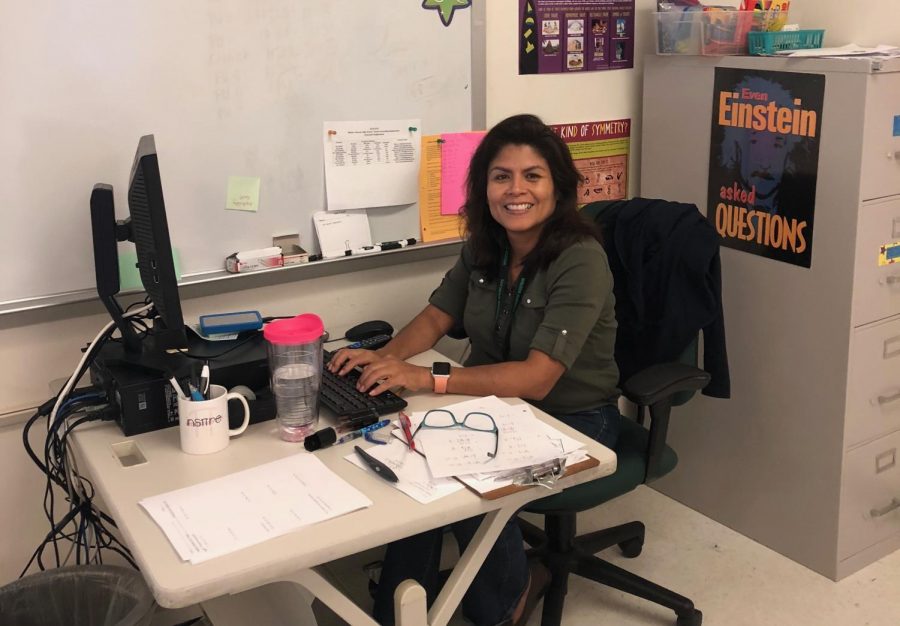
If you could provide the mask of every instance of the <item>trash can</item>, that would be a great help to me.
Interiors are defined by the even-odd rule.
[[[148,626],[156,605],[151,593],[139,572],[128,568],[109,565],[85,565],[60,568],[31,575],[0,588],[0,626]]]

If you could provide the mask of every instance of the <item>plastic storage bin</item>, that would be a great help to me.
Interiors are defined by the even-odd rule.
[[[152,619],[156,605],[150,592],[139,572],[122,567],[103,565],[84,565],[50,570],[31,575],[0,588],[0,624],[23,626],[147,626]]]
[[[748,34],[752,32],[764,31],[773,25],[772,18],[760,12],[715,10],[704,11],[695,7],[681,7],[674,10],[655,13],[656,39],[656,54],[712,55],[710,56],[748,54]],[[779,19],[787,19],[787,13],[782,13]]]
[[[780,51],[821,48],[825,30],[799,30],[797,31],[765,32],[752,32],[748,34],[748,52],[753,55],[773,55]]]
[[[666,12],[655,13],[656,36],[656,54],[670,54],[699,55],[701,51],[701,11],[674,10]]]

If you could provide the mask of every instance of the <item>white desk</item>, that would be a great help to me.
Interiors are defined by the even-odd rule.
[[[375,625],[375,621],[341,593],[320,572],[319,565],[412,535],[486,512],[485,520],[425,619],[424,590],[416,584],[398,589],[404,608],[398,615],[398,625],[447,624],[504,524],[523,504],[549,495],[545,488],[532,488],[491,502],[465,489],[427,505],[419,503],[376,476],[366,472],[343,459],[353,447],[344,444],[315,452],[331,469],[366,494],[375,503],[370,507],[194,566],[181,560],[159,527],[137,503],[141,498],[174,490],[305,451],[300,446],[279,440],[274,420],[252,426],[220,453],[196,457],[180,452],[178,428],[170,428],[128,438],[113,423],[77,430],[71,436],[84,474],[90,477],[110,515],[114,518],[159,605],[169,608],[183,607],[279,581],[291,581],[305,588],[349,623]],[[616,468],[616,454],[537,410],[540,419],[552,420],[556,427],[589,444],[587,450],[601,464],[560,481],[558,489],[611,474]],[[463,400],[463,396],[420,393],[407,396],[410,410],[422,410]],[[124,468],[111,445],[132,439],[146,458],[146,463]],[[424,364],[438,358],[437,353],[427,353],[410,360]]]

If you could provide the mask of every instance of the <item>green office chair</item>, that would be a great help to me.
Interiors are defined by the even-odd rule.
[[[711,375],[693,365],[697,363],[698,329],[691,329],[685,349],[668,359],[672,362],[645,367],[646,355],[634,354],[632,345],[625,349],[617,337],[616,358],[625,382],[621,384],[623,395],[637,406],[637,420],[625,420],[616,449],[618,459],[616,472],[610,476],[574,487],[526,506],[525,511],[544,515],[544,530],[520,518],[519,522],[532,557],[539,558],[550,571],[551,581],[544,597],[542,626],[558,626],[561,621],[569,574],[575,574],[675,610],[678,626],[700,626],[703,616],[689,599],[613,565],[594,555],[616,544],[625,557],[639,557],[644,543],[645,525],[637,521],[580,536],[576,532],[576,517],[578,513],[603,504],[673,470],[677,463],[677,455],[666,443],[671,407],[685,403],[695,392],[709,385]],[[642,346],[646,336],[644,322],[631,325],[619,315],[650,314],[643,305],[660,307],[655,291],[664,289],[648,279],[646,285],[628,266],[627,255],[643,264],[669,242],[669,228],[677,245],[696,243],[681,230],[686,227],[704,231],[709,226],[692,205],[676,205],[681,214],[657,213],[661,223],[650,225],[645,219],[654,219],[652,211],[672,209],[672,203],[635,198],[627,203],[595,203],[585,207],[582,212],[604,226],[614,225],[619,211],[633,220],[627,228],[621,227],[616,241],[604,241],[616,285],[616,312],[619,325],[651,359],[659,356],[654,346]],[[712,282],[719,281],[718,240],[708,232],[700,232],[715,268]],[[629,306],[629,280],[651,290],[653,297],[635,307]],[[700,307],[710,315],[716,312],[721,316],[721,302],[711,305],[708,293],[702,293]],[[661,265],[677,263],[668,249]],[[713,395],[727,396],[727,362],[724,392],[720,387]],[[649,323],[654,329],[667,328],[658,318]],[[661,315],[675,315],[680,320],[684,310],[673,312],[662,310]],[[650,416],[649,430],[643,426],[646,408]],[[647,234],[658,227],[655,240]],[[606,228],[601,228],[605,239],[610,235]],[[724,362],[724,333],[721,357]]]
[[[639,407],[638,421],[626,420],[616,448],[617,471],[610,476],[574,487],[526,506],[525,511],[545,515],[544,530],[520,518],[519,523],[526,541],[531,547],[530,556],[540,558],[550,571],[551,579],[543,604],[542,626],[558,626],[561,622],[569,574],[575,574],[670,608],[677,614],[677,626],[701,626],[702,615],[689,599],[633,574],[594,555],[617,544],[625,557],[632,558],[639,556],[642,550],[645,532],[645,524],[636,521],[576,537],[576,517],[578,513],[598,506],[671,471],[677,464],[677,455],[665,442],[674,395],[701,389],[709,383],[709,374],[695,367],[680,363],[670,363],[650,367],[629,379],[623,386],[623,395]],[[644,407],[649,407],[650,419],[649,431],[642,424]]]

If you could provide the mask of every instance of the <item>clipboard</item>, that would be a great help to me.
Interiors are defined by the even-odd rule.
[[[514,484],[508,485],[484,492],[479,491],[464,481],[460,480],[469,490],[477,494],[484,499],[489,500],[494,500],[521,491],[538,487],[538,485],[522,485]],[[591,468],[596,467],[600,464],[599,460],[593,457],[589,456],[587,458],[571,465],[567,465],[561,479]]]

